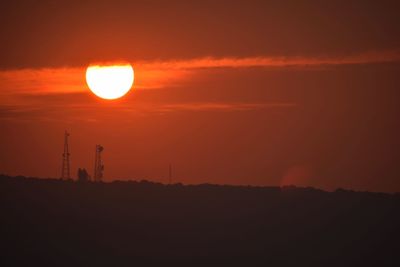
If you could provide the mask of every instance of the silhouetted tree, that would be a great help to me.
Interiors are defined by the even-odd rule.
[[[87,172],[85,168],[81,169],[82,168],[78,168],[78,181],[81,182],[86,182],[90,180],[90,177]]]

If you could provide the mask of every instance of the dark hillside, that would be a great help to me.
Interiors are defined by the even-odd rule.
[[[400,210],[400,195],[345,191],[327,192],[309,188],[247,187],[205,185],[187,186],[179,185],[166,185],[144,182],[82,183],[66,181],[0,176],[1,237],[0,266],[147,266],[151,264],[163,265],[242,266],[266,265],[279,266],[399,266]]]

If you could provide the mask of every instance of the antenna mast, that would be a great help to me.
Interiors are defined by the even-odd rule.
[[[172,176],[172,166],[173,165],[169,164],[169,184],[171,184]]]
[[[102,163],[101,154],[101,152],[105,149],[100,145],[96,145],[95,156],[95,162],[94,175],[93,179],[95,182],[99,182],[102,181],[104,168],[104,164]]]
[[[64,152],[62,155],[63,158],[62,163],[62,168],[61,179],[65,180],[66,179],[70,179],[70,166],[69,155],[70,157],[68,142],[68,138],[70,134],[66,131],[65,130],[64,139]]]

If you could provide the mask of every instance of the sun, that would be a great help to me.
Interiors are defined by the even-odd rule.
[[[91,91],[96,95],[101,98],[110,100],[119,98],[125,95],[131,88],[133,84],[134,78],[134,72],[133,67],[129,64],[123,64],[121,65],[92,65],[87,68],[86,73],[86,81]]]

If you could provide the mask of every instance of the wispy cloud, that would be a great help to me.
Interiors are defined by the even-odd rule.
[[[137,89],[155,89],[181,85],[188,81],[188,79],[203,69],[218,68],[239,68],[262,67],[267,68],[306,67],[320,67],[359,64],[385,63],[392,62],[400,62],[400,53],[397,51],[385,51],[383,52],[370,52],[357,55],[338,57],[266,57],[224,58],[202,58],[187,60],[153,61],[131,62],[135,70],[135,80],[134,87]],[[0,71],[0,95],[11,95],[21,93],[68,93],[83,92],[88,90],[85,80],[85,67],[78,68],[27,69],[18,70]]]
[[[62,117],[67,109],[71,120],[81,120],[81,114],[86,114],[85,119],[95,122],[102,113],[97,111],[97,103],[93,102],[88,94],[88,90],[85,79],[85,67],[76,68],[28,69],[0,71],[0,119],[4,120],[23,119],[57,119]],[[158,61],[132,63],[135,69],[135,89],[155,89],[172,87],[197,88],[193,83],[199,82],[198,78],[193,77],[205,69],[226,68],[228,72],[230,68],[281,68],[294,67],[307,68],[337,66],[355,64],[364,64],[394,62],[400,62],[400,54],[396,52],[367,53],[339,58],[273,57],[223,58],[203,58],[188,60]],[[130,116],[159,113],[163,114],[171,112],[186,111],[194,112],[201,111],[214,111],[229,112],[275,108],[290,108],[295,107],[296,103],[241,103],[239,98],[235,101],[213,101],[209,99],[202,102],[197,99],[189,99],[178,101],[172,99],[152,102],[152,98],[140,99],[133,104],[126,102],[117,104],[119,112],[124,112]],[[109,116],[105,112],[103,116]]]
[[[296,105],[292,103],[236,103],[238,102],[232,103],[228,103],[209,102],[205,103],[193,103],[177,104],[173,104],[161,105],[158,109],[158,111],[163,112],[177,111],[181,110],[190,111],[239,111],[260,109],[273,108],[286,108],[295,107]]]
[[[379,52],[368,52],[360,54],[338,57],[262,57],[228,58],[214,58],[210,57],[188,60],[164,61],[146,62],[139,63],[138,65],[145,69],[191,70],[205,68],[236,68],[259,67],[295,67],[320,66],[339,65],[364,64],[394,62],[400,61],[400,51],[383,51]]]
[[[53,69],[27,69],[4,71],[0,71],[0,94],[25,93],[50,93],[55,92],[60,93],[71,93],[83,91],[85,84],[85,73],[83,68],[55,68]]]
[[[266,103],[251,103],[229,102],[199,102],[177,103],[170,103],[166,104],[160,103],[137,103],[133,105],[127,103],[118,105],[118,109],[103,109],[94,103],[82,104],[67,103],[61,105],[51,104],[43,105],[33,104],[0,106],[0,121],[24,121],[69,122],[84,121],[89,123],[93,123],[105,121],[118,121],[125,120],[128,122],[133,118],[138,116],[153,115],[161,115],[184,111],[187,112],[231,112],[252,111],[268,109],[282,109],[295,108],[297,104],[284,102]]]

